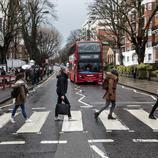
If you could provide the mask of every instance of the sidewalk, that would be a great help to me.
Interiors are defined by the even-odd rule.
[[[132,88],[134,88],[134,89],[142,91],[148,93],[152,95],[158,95],[158,82],[154,81],[156,82],[153,81],[143,80],[136,79],[125,77],[120,76],[119,79],[119,84],[122,85]]]

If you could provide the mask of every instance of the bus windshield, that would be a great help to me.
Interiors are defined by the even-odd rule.
[[[97,52],[101,52],[101,47],[100,43],[92,43],[84,42],[86,43],[82,42],[78,44],[78,51],[79,53],[90,52],[90,53]]]
[[[99,72],[100,70],[100,63],[98,62],[92,62],[94,63],[87,62],[89,63],[85,62],[79,62],[78,65],[78,70],[80,73],[84,73]]]

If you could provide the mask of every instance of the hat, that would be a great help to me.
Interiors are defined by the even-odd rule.
[[[119,75],[117,70],[116,69],[112,69],[111,72],[112,74],[118,76]]]

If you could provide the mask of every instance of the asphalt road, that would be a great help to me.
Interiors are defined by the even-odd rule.
[[[122,86],[118,86],[117,93],[117,106],[115,110],[115,113],[117,120],[113,121],[107,120],[108,110],[103,112],[100,116],[98,120],[94,120],[94,111],[98,110],[105,104],[105,100],[102,97],[104,92],[100,86],[96,85],[88,84],[75,85],[69,81],[69,87],[67,95],[71,103],[72,116],[72,120],[68,121],[66,116],[61,116],[61,121],[54,121],[54,111],[57,99],[56,90],[56,79],[54,74],[48,81],[38,86],[29,96],[26,105],[28,115],[32,121],[31,123],[25,123],[23,118],[19,110],[15,119],[17,123],[13,124],[9,121],[10,113],[5,113],[0,116],[0,158],[157,158],[158,153],[157,149],[158,143],[158,120],[154,121],[148,119],[148,114],[152,106],[155,102],[154,97]]]

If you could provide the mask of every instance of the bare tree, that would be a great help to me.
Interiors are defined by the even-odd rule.
[[[37,42],[38,40],[37,44],[39,51],[40,54],[38,55],[41,57],[40,61],[44,60],[43,56],[44,57],[48,57],[47,58],[51,56],[56,54],[57,51],[58,53],[61,43],[61,37],[58,31],[53,27],[52,28],[48,27],[46,28],[40,28],[38,31]]]
[[[146,23],[144,23],[144,9],[143,0],[137,0],[121,1],[121,2],[117,0],[109,0],[112,5],[115,7],[110,7],[109,8],[110,4],[106,5],[108,1],[108,0],[95,0],[96,4],[98,7],[97,9],[102,16],[103,16],[105,20],[107,16],[108,17],[109,13],[112,12],[114,16],[114,18],[109,18],[108,21],[112,22],[112,25],[110,25],[113,32],[115,26],[117,31],[116,35],[120,35],[120,37],[123,35],[118,32],[120,29],[124,34],[131,42],[134,46],[134,48],[138,57],[138,62],[139,64],[144,62],[145,50],[146,44],[148,41],[148,30],[149,32],[151,22],[153,18],[158,10],[158,4],[157,0],[156,0],[156,4],[153,9],[149,12],[151,12],[148,18]],[[131,18],[130,14],[132,14],[134,17],[134,21],[131,20]],[[101,5],[108,6],[103,9]]]
[[[2,13],[3,17],[2,24],[2,34],[1,32],[2,37],[1,39],[3,44],[1,45],[0,46],[0,63],[3,64],[7,64],[6,61],[6,57],[10,44],[21,28],[21,17],[19,5],[19,1],[17,0],[11,0],[7,1],[5,0],[1,0],[0,3],[0,9]]]
[[[67,40],[68,43],[73,43],[77,41],[78,40],[79,40],[81,34],[81,30],[79,29],[78,29],[71,31],[71,32]]]
[[[46,14],[48,14],[52,17],[55,18],[55,5],[51,2],[48,0],[25,0],[21,1],[21,10],[23,14],[22,19],[24,26],[23,24],[22,31],[24,40],[26,48],[30,56],[30,58],[34,60],[39,64],[40,60],[40,55],[39,57],[40,51],[38,48],[37,42],[38,34],[38,29],[41,24],[44,23],[48,22],[47,19]],[[27,26],[26,24],[27,22]]]

